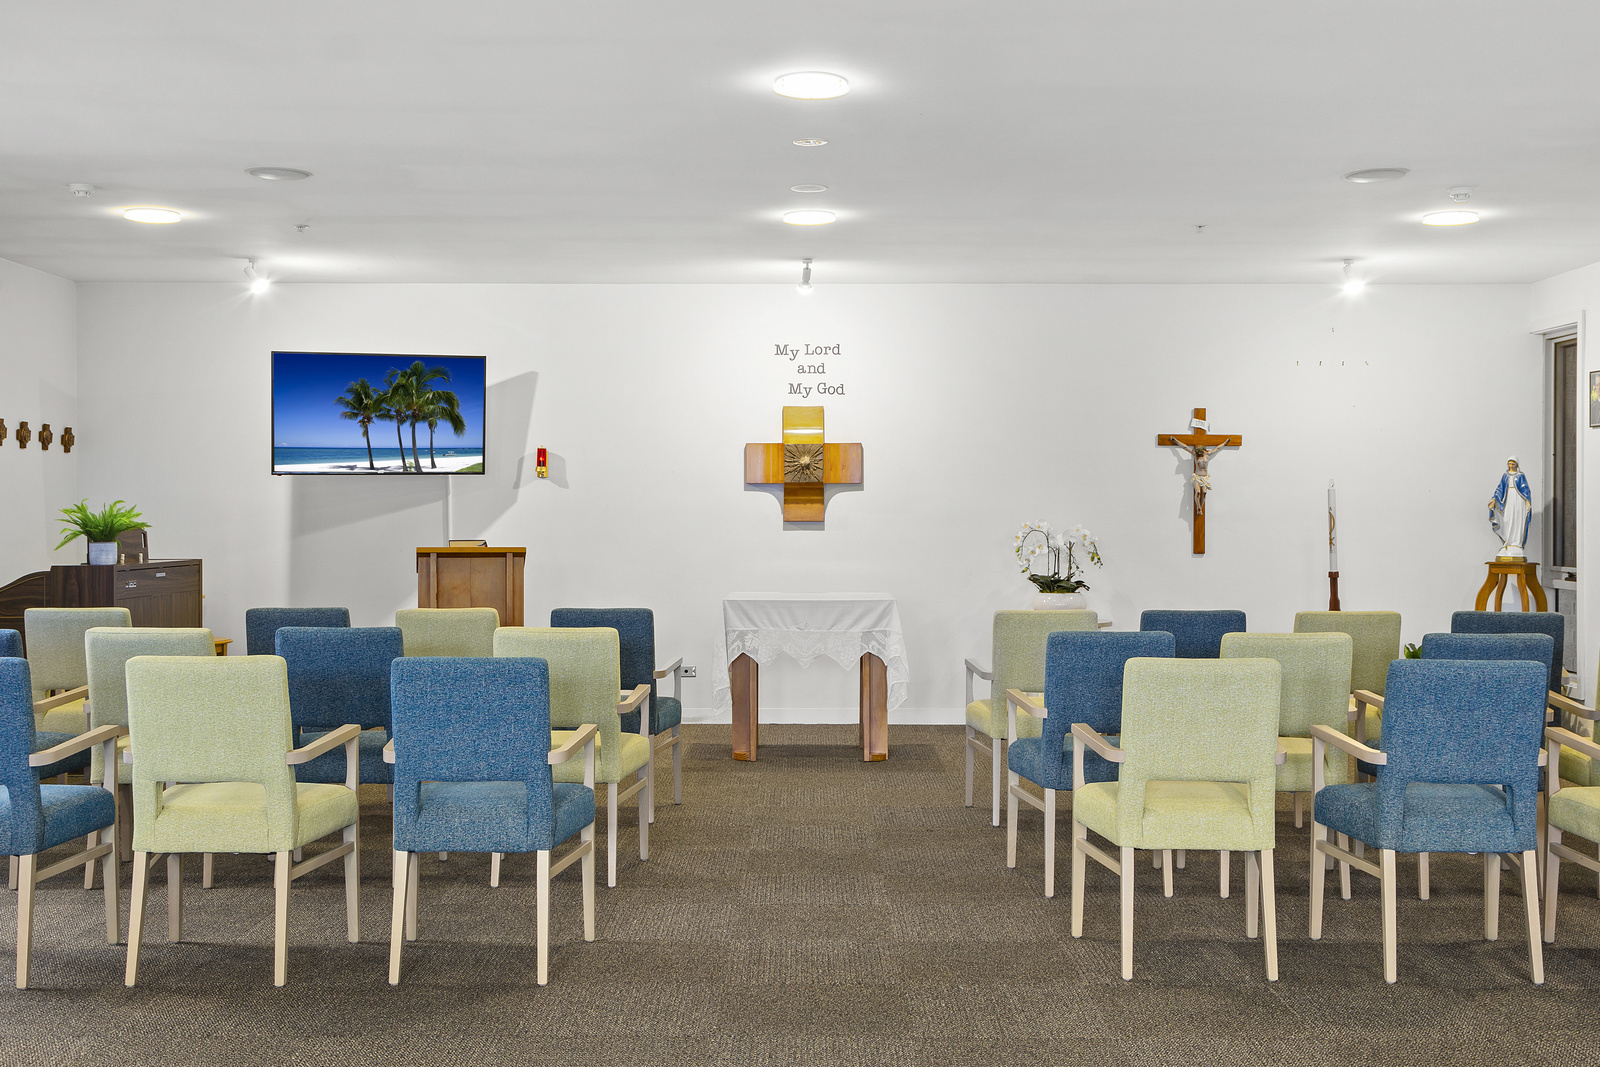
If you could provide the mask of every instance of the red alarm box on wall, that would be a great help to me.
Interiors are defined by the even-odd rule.
[[[536,451],[536,475],[540,478],[545,478],[548,476],[547,455],[547,448],[539,447]]]

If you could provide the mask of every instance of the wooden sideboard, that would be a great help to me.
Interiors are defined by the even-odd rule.
[[[202,627],[202,561],[198,559],[177,559],[106,565],[51,566],[47,583],[46,604],[51,607],[124,607],[130,610],[133,626],[158,627]]]

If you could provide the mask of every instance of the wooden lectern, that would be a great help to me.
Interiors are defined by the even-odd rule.
[[[523,626],[525,547],[418,547],[416,551],[418,583],[418,606],[425,608],[492,607],[498,610],[502,626]]]

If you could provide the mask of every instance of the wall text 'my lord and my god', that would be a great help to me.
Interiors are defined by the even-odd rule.
[[[826,376],[826,362],[820,359],[816,362],[799,362],[804,359],[841,355],[841,344],[824,345],[804,343],[800,344],[774,344],[775,355],[785,357],[794,364],[795,374],[802,376]],[[845,390],[843,383],[830,383],[824,379],[810,382],[789,382],[788,395],[808,399],[814,392],[818,395],[844,396]]]

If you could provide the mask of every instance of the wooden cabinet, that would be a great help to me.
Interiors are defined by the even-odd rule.
[[[202,560],[182,559],[108,565],[54,566],[50,569],[46,600],[50,607],[124,607],[130,610],[133,626],[166,627],[198,627],[202,625]]]
[[[523,584],[526,548],[520,547],[421,547],[416,549],[418,584],[418,606],[423,608],[492,607],[498,611],[501,626],[523,626]]]

